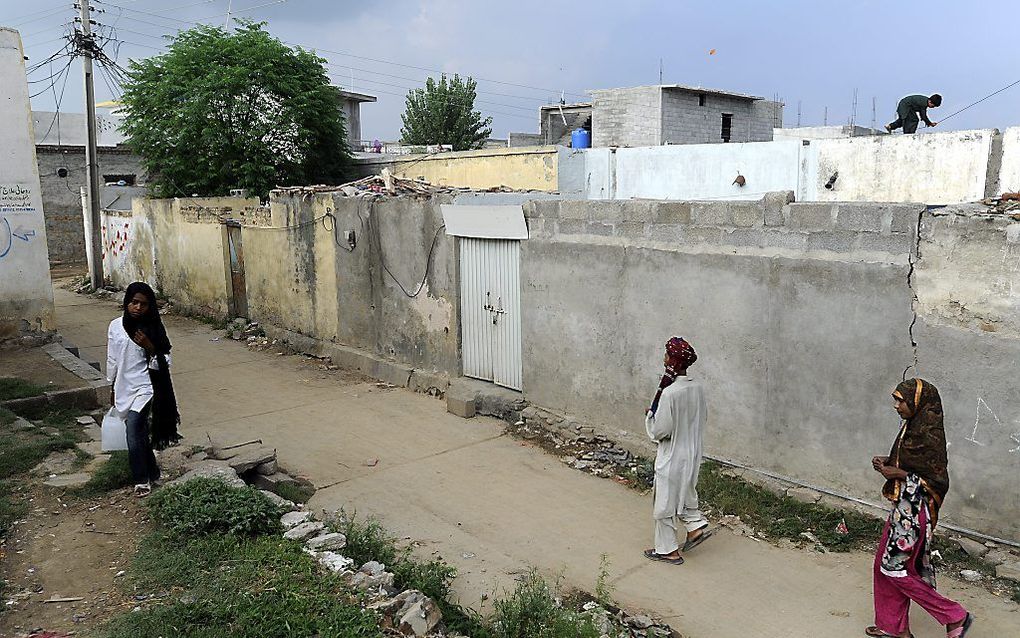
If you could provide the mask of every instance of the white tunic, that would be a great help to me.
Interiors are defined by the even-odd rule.
[[[656,414],[649,412],[646,418],[646,430],[650,438],[658,444],[655,465],[655,490],[653,519],[671,519],[686,508],[697,509],[698,499],[696,488],[702,457],[702,432],[707,416],[707,407],[701,385],[687,376],[680,376],[662,392]]]
[[[140,412],[153,396],[153,390],[148,369],[158,369],[158,362],[154,357],[149,364],[144,349],[133,341],[124,329],[122,317],[118,317],[109,324],[108,335],[107,378],[113,385],[116,411],[124,418],[129,411]],[[167,364],[170,365],[170,356],[167,354]]]

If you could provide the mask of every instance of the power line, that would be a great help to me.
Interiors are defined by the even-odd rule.
[[[988,95],[941,119],[940,122],[943,122],[948,119],[955,116],[984,101],[1015,86],[1020,83],[1020,79],[1003,87]]]
[[[518,105],[492,101],[478,98],[473,102],[462,99],[448,99],[443,103],[461,104],[471,106],[478,104],[490,105],[532,113],[534,109]],[[358,81],[401,89],[414,90],[422,87],[409,86],[391,83],[354,76]],[[111,29],[117,32],[121,31],[154,39],[163,39],[170,36],[160,36],[132,30],[125,27],[113,27],[109,25],[100,25]],[[509,113],[493,109],[486,105],[485,110],[490,113],[502,116],[533,120],[533,115],[525,116],[518,113]],[[375,89],[376,93],[406,98],[407,94]],[[325,65],[341,69],[346,69],[350,67],[332,62],[326,58]],[[346,77],[333,76],[333,80],[341,84]],[[421,85],[424,81],[407,78],[401,78]],[[536,98],[525,98],[521,96],[513,96],[522,99],[538,99]],[[139,46],[148,46],[137,43],[129,43]],[[158,51],[157,47],[148,47]],[[127,16],[128,21],[133,19]]]
[[[424,71],[430,73],[436,73],[449,75],[449,72],[431,68],[413,65],[382,59],[356,55],[351,53],[327,49],[315,46],[280,40],[286,44],[303,48],[307,50],[327,53],[384,64]],[[560,90],[521,84],[488,78],[480,77],[465,73],[464,75],[476,80],[542,92],[560,94]],[[160,16],[164,19],[194,26],[205,23],[164,16]],[[138,11],[112,3],[95,0],[109,6],[130,11]],[[565,94],[586,99],[589,96],[579,93],[566,92]],[[269,5],[259,5],[233,12],[237,13]],[[221,17],[225,14],[210,16],[206,19]],[[153,23],[146,23],[152,26],[164,26]],[[126,15],[127,19],[136,19]]]
[[[8,26],[14,27],[18,27],[33,23],[51,17],[55,16],[60,13],[66,10],[68,7],[65,5],[55,10],[50,10],[46,15],[40,16],[30,20],[23,21],[19,23],[11,24]]]
[[[16,21],[31,17],[43,13],[49,12],[59,7],[64,7],[68,5],[64,2],[62,2],[58,5],[54,5],[47,9],[42,9],[26,14],[13,18],[9,19],[13,25],[17,24]]]

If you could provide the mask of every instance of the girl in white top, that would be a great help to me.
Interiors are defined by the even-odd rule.
[[[126,421],[129,459],[138,496],[146,496],[151,490],[151,483],[159,478],[160,472],[153,450],[175,444],[181,438],[177,433],[179,416],[169,373],[171,345],[158,313],[154,291],[144,282],[136,282],[128,286],[124,300],[124,314],[111,322],[108,333],[107,379],[112,383],[111,404]]]

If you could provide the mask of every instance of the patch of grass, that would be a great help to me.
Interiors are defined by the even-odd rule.
[[[62,432],[55,436],[49,436],[37,430],[21,431],[15,432],[5,428],[0,428],[0,479],[10,478],[27,472],[47,457],[50,453],[74,448],[78,439],[71,433]]]
[[[268,636],[318,636],[324,638],[373,638],[382,636],[375,615],[362,609],[340,575],[320,572],[313,558],[303,552],[300,544],[274,536],[243,537],[234,535],[210,534],[190,538],[160,530],[143,539],[130,571],[132,591],[150,592],[165,597],[163,602],[144,607],[142,611],[124,614],[116,618],[97,633],[104,638],[133,638],[137,636],[171,635],[183,638],[211,638],[221,636],[244,638],[264,638]]]
[[[127,450],[119,450],[111,453],[109,460],[98,468],[87,483],[76,490],[74,494],[83,497],[97,496],[114,490],[132,485],[133,481]]]
[[[45,386],[39,385],[26,380],[15,377],[0,377],[0,401],[4,401],[32,397],[39,396],[45,393],[47,389]]]
[[[4,539],[10,531],[14,522],[23,516],[28,510],[27,504],[20,498],[15,485],[12,481],[4,480],[0,480],[0,539]]]
[[[769,537],[799,540],[802,532],[812,532],[825,547],[833,551],[849,551],[856,548],[871,548],[881,532],[883,522],[877,519],[854,511],[836,509],[824,505],[803,503],[786,496],[781,496],[745,480],[724,475],[719,464],[705,461],[702,466],[697,490],[704,503],[720,513],[737,515],[746,523]],[[844,518],[850,533],[840,534],[835,530]]]
[[[315,493],[314,486],[299,482],[285,482],[278,485],[276,493],[283,498],[291,501],[295,503],[307,503]]]
[[[494,612],[491,622],[492,638],[599,638],[600,632],[590,617],[585,617],[558,604],[552,589],[544,579],[536,572],[532,571],[518,585],[511,595],[494,603]]]
[[[169,486],[155,492],[149,499],[147,503],[155,521],[171,533],[188,536],[216,533],[245,535],[270,534],[280,532],[280,509],[258,490],[250,487],[239,488],[233,487],[221,480],[210,478],[197,478],[182,484]]]
[[[0,405],[0,427],[9,425],[13,424],[18,417],[15,413],[8,409]]]

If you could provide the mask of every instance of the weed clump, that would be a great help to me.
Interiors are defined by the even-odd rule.
[[[557,600],[551,587],[536,571],[531,571],[519,584],[511,595],[495,602],[491,625],[493,638],[599,638],[600,632],[593,620],[561,605]]]
[[[181,484],[168,486],[156,491],[148,501],[148,505],[155,521],[170,534],[192,536],[215,533],[249,536],[278,533],[281,529],[281,509],[256,489],[248,487],[236,488],[219,479],[209,478],[197,478]]]

